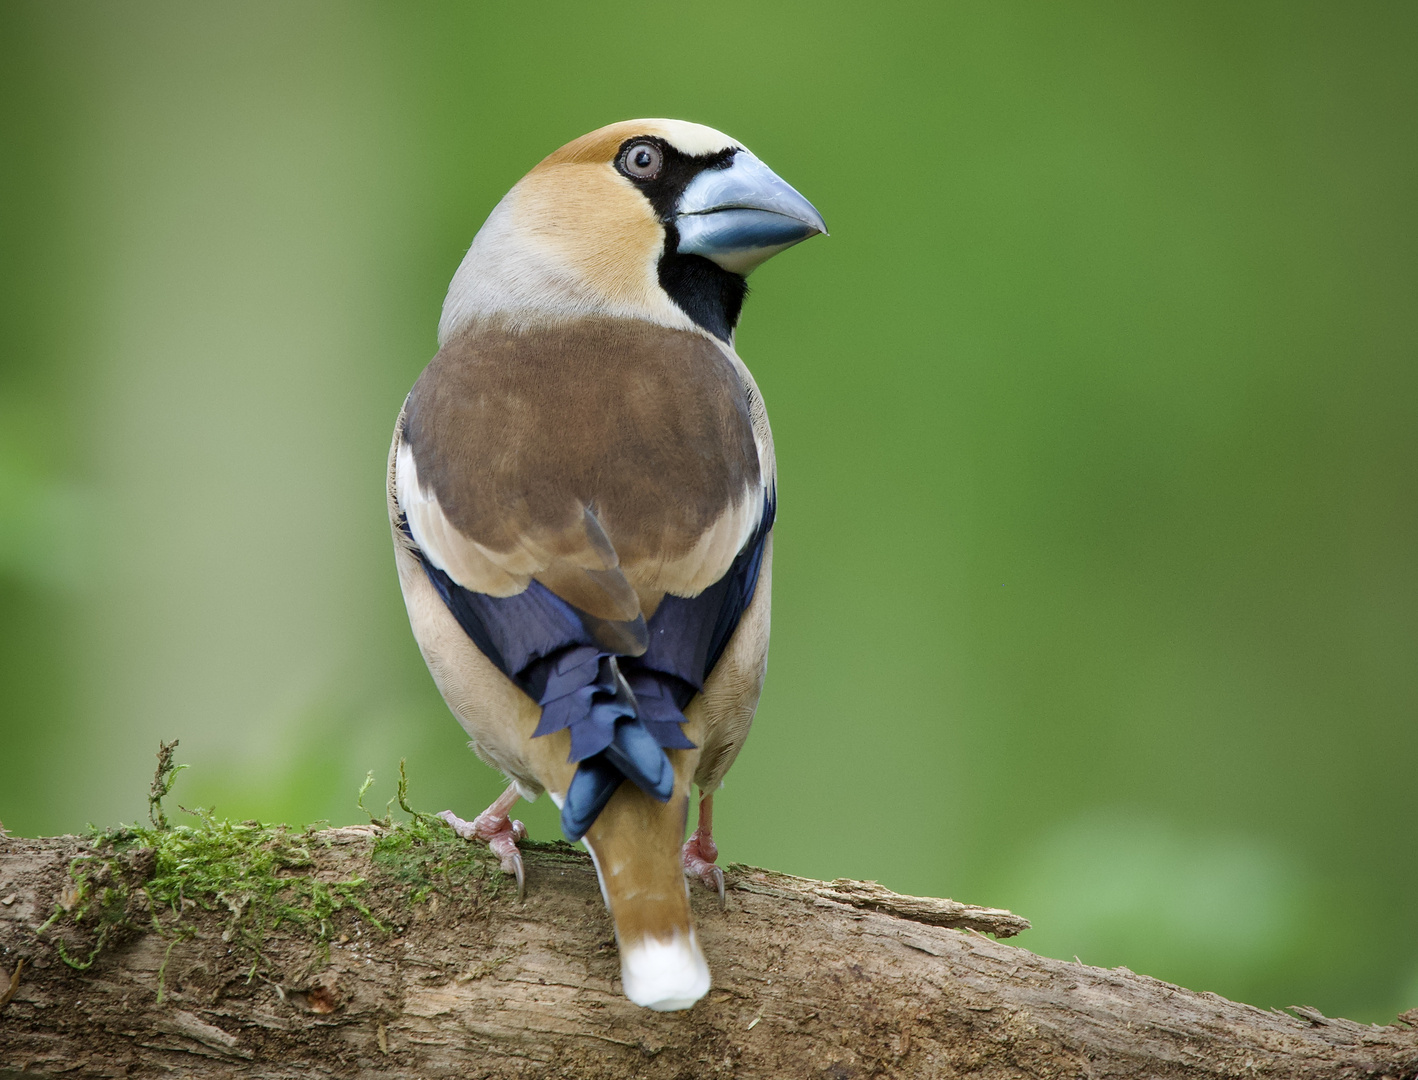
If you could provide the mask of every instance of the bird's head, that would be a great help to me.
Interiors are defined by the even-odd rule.
[[[479,232],[450,286],[439,329],[440,344],[473,322],[492,318],[519,328],[586,316],[637,318],[730,340],[747,288],[745,277],[768,257],[826,230],[825,222],[812,205],[738,142],[708,127],[681,121],[660,119],[620,122],[582,136],[545,158],[502,199]]]

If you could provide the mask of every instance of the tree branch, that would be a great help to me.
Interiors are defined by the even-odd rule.
[[[319,923],[290,914],[263,923],[256,891],[161,892],[162,859],[130,842],[0,839],[0,993],[22,959],[9,1003],[0,1007],[0,1075],[169,1077],[702,1077],[1103,1077],[1418,1077],[1418,1010],[1389,1028],[1364,1026],[1303,1009],[1271,1013],[1134,974],[1045,959],[978,933],[1014,934],[1029,924],[1007,912],[891,893],[871,882],[818,882],[746,867],[731,867],[727,909],[696,889],[694,911],[716,984],[708,997],[687,1013],[657,1014],[636,1008],[620,995],[616,949],[589,859],[565,845],[524,845],[529,889],[523,905],[484,853],[443,839],[417,820],[421,835],[370,825],[298,836],[309,862],[284,855],[293,895],[354,897],[333,907],[310,906]],[[273,852],[287,834],[252,831],[251,838]],[[60,956],[81,965],[102,941],[89,969],[73,970]]]

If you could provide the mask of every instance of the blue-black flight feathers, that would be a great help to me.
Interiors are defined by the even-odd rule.
[[[755,593],[766,539],[775,518],[776,499],[770,491],[759,525],[723,577],[695,597],[665,596],[648,624],[638,618],[634,624],[606,623],[578,610],[534,579],[523,592],[509,597],[493,597],[462,588],[418,550],[426,574],[452,614],[480,650],[543,709],[536,736],[570,728],[571,760],[579,762],[561,811],[562,832],[573,842],[582,837],[625,778],[662,802],[670,798],[675,777],[664,749],[693,747],[682,731],[683,710],[713,670]],[[413,541],[406,520],[401,517],[400,528]]]

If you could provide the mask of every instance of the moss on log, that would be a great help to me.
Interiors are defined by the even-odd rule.
[[[0,998],[15,987],[0,1012],[0,1076],[383,1077],[860,1077],[883,1076],[1418,1077],[1418,1014],[1387,1027],[1364,1026],[1306,1011],[1267,1012],[1130,973],[1044,959],[983,934],[1013,935],[1028,924],[1007,912],[896,894],[867,882],[817,882],[748,867],[730,866],[727,907],[696,889],[694,910],[716,985],[690,1012],[655,1015],[621,997],[613,936],[587,856],[564,844],[525,844],[529,891],[523,904],[485,849],[462,843],[440,825],[418,816],[413,822],[305,832],[207,821],[189,830],[135,830],[94,838],[0,839]]]

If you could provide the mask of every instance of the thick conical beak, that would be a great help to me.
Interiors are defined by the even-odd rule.
[[[813,205],[751,153],[740,148],[726,168],[704,170],[687,186],[679,201],[674,222],[679,234],[678,253],[704,256],[726,270],[745,276],[773,255],[812,236],[828,232],[824,221]]]

